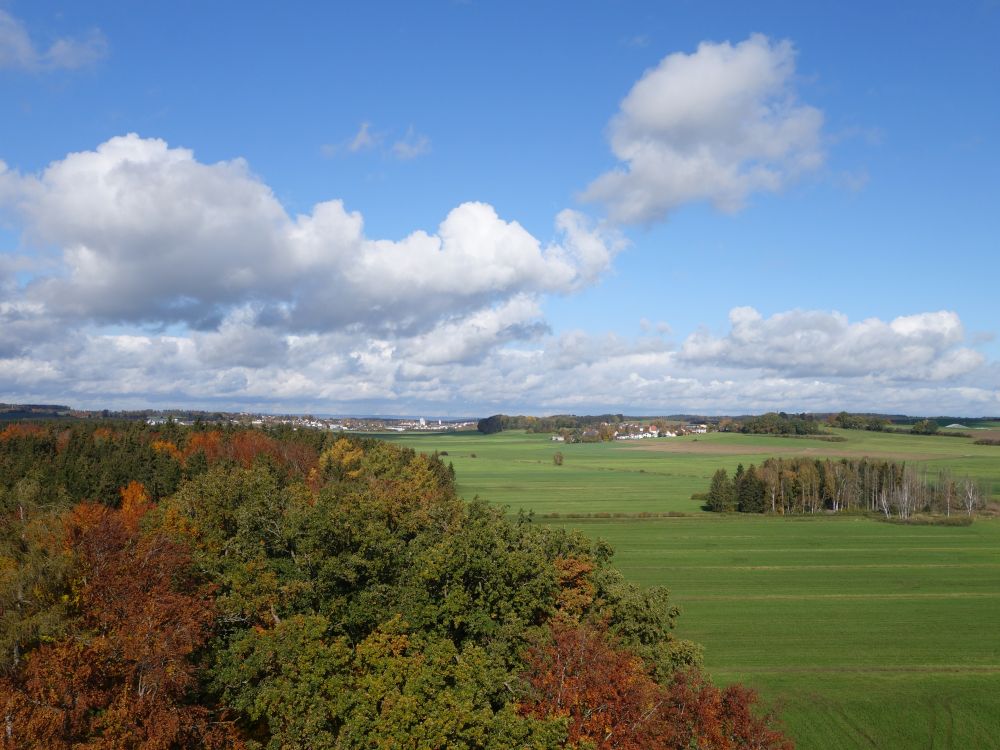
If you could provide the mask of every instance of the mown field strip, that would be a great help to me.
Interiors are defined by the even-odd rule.
[[[855,553],[871,554],[872,550],[870,546],[860,547],[822,547],[798,546],[781,548],[777,547],[712,547],[712,552],[716,554],[737,553],[769,554],[777,553],[812,554]],[[919,547],[905,546],[897,549],[908,552],[946,552],[969,553],[968,547],[960,546],[949,546]],[[692,548],[677,547],[670,549],[661,549],[655,551],[657,555],[691,555]],[[996,554],[1000,557],[1000,549]]]
[[[878,665],[863,667],[852,666],[842,667],[833,666],[827,667],[763,667],[756,665],[746,667],[738,665],[725,665],[717,667],[718,671],[738,673],[748,669],[759,674],[808,674],[827,675],[832,674],[845,675],[849,674],[868,675],[878,674],[883,675],[912,674],[975,674],[1000,675],[1000,664],[988,665],[958,665],[934,664],[932,665],[908,665],[904,666]]]
[[[680,565],[672,564],[669,569],[677,571],[686,568],[695,568],[699,570],[746,571],[791,570],[854,570],[897,569],[946,569],[969,568],[995,568],[1000,569],[1000,563],[877,563],[875,564],[837,564],[763,565]]]
[[[685,595],[684,600],[688,602],[713,601],[748,601],[821,600],[908,599],[954,599],[977,598],[1000,598],[1000,592],[955,592],[933,593],[883,593],[819,594],[777,594],[755,595],[749,594],[737,595]]]

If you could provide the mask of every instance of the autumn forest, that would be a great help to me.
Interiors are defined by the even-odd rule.
[[[678,614],[664,589],[632,585],[612,565],[612,549],[574,532],[540,526],[527,516],[507,517],[501,509],[458,498],[452,469],[441,458],[385,443],[316,431],[189,428],[118,423],[14,425],[0,432],[0,747],[9,750],[89,748],[624,748],[787,748],[791,745],[754,693],[740,686],[715,687],[701,668],[701,647],[671,634]]]

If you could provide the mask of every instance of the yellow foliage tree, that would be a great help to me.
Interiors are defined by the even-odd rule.
[[[328,479],[354,479],[360,476],[362,470],[361,463],[364,456],[364,451],[362,447],[354,445],[351,441],[345,438],[340,438],[320,455],[318,465],[320,475]]]
[[[121,517],[126,526],[133,529],[137,527],[139,519],[153,506],[143,483],[133,480],[127,486],[120,488],[121,502]]]

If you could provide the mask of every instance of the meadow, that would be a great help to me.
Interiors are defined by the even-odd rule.
[[[845,442],[727,434],[714,434],[636,443],[558,445],[543,436],[520,433],[393,436],[394,440],[424,451],[446,451],[455,468],[461,494],[545,515],[538,521],[578,528],[615,546],[617,566],[641,585],[666,585],[682,611],[677,633],[705,645],[707,669],[720,681],[743,680],[775,703],[800,748],[987,748],[1000,746],[1000,520],[980,519],[968,527],[902,526],[861,517],[815,517],[719,516],[703,512],[690,493],[704,490],[714,469],[758,462],[769,455],[876,456],[916,462],[934,472],[943,467],[987,481],[996,497],[1000,486],[1000,446],[975,446],[967,439],[838,431]],[[675,517],[639,517],[640,513],[674,513]],[[551,461],[556,450],[565,455],[562,467]]]
[[[472,432],[444,434],[423,433],[382,436],[422,451],[447,452],[443,459],[454,464],[460,492],[468,499],[478,494],[487,501],[546,514],[701,512],[700,504],[691,499],[692,493],[707,491],[712,472],[723,466],[732,473],[741,462],[745,467],[771,456],[874,457],[913,462],[934,473],[948,467],[958,478],[967,475],[988,482],[994,497],[1000,496],[1000,446],[974,445],[971,439],[833,430],[844,442],[830,442],[816,439],[722,433],[632,442],[566,444],[551,442],[549,436],[507,432],[488,436]],[[552,456],[557,452],[564,454],[563,466],[555,466]]]

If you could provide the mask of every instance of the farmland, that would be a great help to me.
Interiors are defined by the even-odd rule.
[[[781,518],[754,516],[718,516],[702,513],[690,493],[704,490],[714,469],[758,462],[768,455],[877,456],[915,462],[933,472],[943,467],[987,481],[995,497],[1000,489],[1000,447],[972,445],[972,440],[841,431],[844,442],[723,434],[711,434],[639,445],[607,444],[558,445],[544,437],[522,434],[397,437],[418,450],[444,450],[455,465],[461,494],[549,515],[543,522],[574,526],[614,544],[618,566],[641,585],[667,585],[682,610],[678,634],[705,644],[707,668],[721,681],[743,680],[780,705],[788,727],[803,748],[992,747],[1000,733],[1000,550],[1000,520],[980,520],[968,527],[900,526],[858,517]],[[558,450],[565,454],[564,466],[554,466],[551,455]],[[639,517],[639,513],[670,513],[684,517]]]
[[[1000,495],[1000,446],[974,445],[971,439],[918,436],[836,430],[845,442],[828,442],[818,439],[720,433],[633,443],[562,444],[550,442],[547,436],[511,432],[488,436],[470,433],[392,436],[388,438],[419,450],[448,452],[444,459],[454,464],[461,492],[468,500],[477,494],[487,501],[547,514],[700,512],[700,504],[691,500],[692,493],[706,491],[712,473],[721,466],[732,472],[740,462],[747,466],[769,456],[872,457],[914,462],[932,472],[949,467],[956,476],[968,475],[989,482],[994,496]],[[553,466],[552,455],[558,451],[566,457],[562,466]]]

